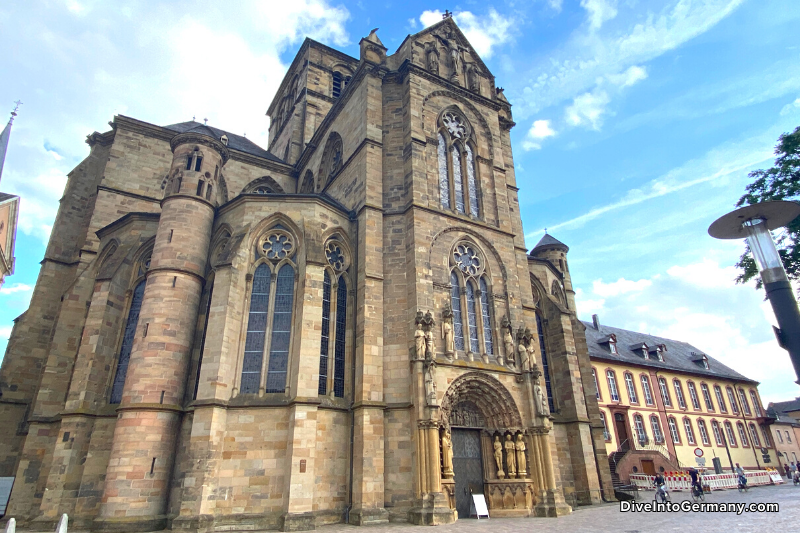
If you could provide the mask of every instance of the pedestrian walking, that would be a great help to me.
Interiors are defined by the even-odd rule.
[[[783,466],[785,473],[785,477],[786,475],[787,479],[791,479],[791,469],[789,465],[788,464],[784,464]]]

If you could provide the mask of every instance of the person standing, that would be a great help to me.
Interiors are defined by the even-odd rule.
[[[789,465],[788,464],[784,464],[783,466],[787,479],[791,479],[791,469]]]

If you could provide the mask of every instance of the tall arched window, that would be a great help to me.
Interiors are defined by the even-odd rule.
[[[554,412],[554,404],[550,374],[549,369],[549,365],[544,332],[544,327],[542,323],[540,315],[537,312],[536,317],[537,328],[538,332],[542,366],[542,371],[545,383],[550,412]]]
[[[626,385],[628,393],[630,403],[638,403],[638,398],[636,392],[633,376],[630,372],[624,372],[624,378]]]
[[[727,413],[727,409],[721,389],[719,385],[714,385],[714,389],[717,400],[719,407],[721,413]],[[735,403],[733,407],[734,411],[736,408]]]
[[[608,428],[606,420],[605,414],[601,409],[600,413],[600,417],[603,424],[603,434],[604,440],[609,441],[611,440],[611,436]]]
[[[726,389],[729,400],[731,404],[731,408],[734,414],[739,414],[739,411],[738,404],[735,397],[733,390],[731,387],[727,387]]]
[[[701,408],[695,385],[693,382],[689,381],[687,384],[691,401],[694,409],[697,410],[701,410]]]
[[[678,405],[681,409],[686,409],[686,404],[681,384],[678,379],[674,379],[673,382],[676,394],[676,398]]]
[[[279,225],[265,234],[258,242],[257,251],[259,262],[253,274],[251,284],[249,313],[239,391],[244,394],[258,393],[262,389],[268,393],[280,393],[285,392],[291,337],[295,284],[295,267],[293,260],[295,253],[295,238]]]
[[[343,244],[333,239],[327,242],[325,248],[326,257],[330,268],[326,268],[324,273],[323,290],[322,326],[320,356],[320,372],[318,392],[321,396],[332,390],[335,397],[344,398],[347,328],[348,294],[347,283],[344,273],[349,265],[349,256]],[[333,372],[328,366],[333,359]]]
[[[751,410],[746,396],[744,390],[738,388],[739,398],[741,402],[742,408],[746,416],[751,416]]]
[[[690,418],[684,418],[683,420],[684,424],[684,428],[687,436],[687,444],[692,445],[696,445],[692,424]]]
[[[109,403],[118,405],[121,401],[129,362],[134,339],[136,332],[146,283],[143,279],[136,286],[133,291],[125,329],[120,349],[115,377],[112,386],[111,394]]]
[[[481,216],[479,185],[475,160],[475,154],[474,135],[470,126],[462,114],[454,109],[449,109],[440,116],[437,153],[439,177],[440,203],[443,208],[450,209],[454,208],[456,212],[478,218]]]
[[[755,391],[751,389],[750,394],[753,405],[754,410],[757,417],[762,417],[762,409],[757,395]]]
[[[698,427],[703,445],[708,446],[710,445],[710,441],[707,428],[704,420],[698,418]]]
[[[741,422],[737,422],[737,428],[743,447],[749,447],[749,443],[748,440],[744,426]]]
[[[643,420],[643,418],[639,413],[634,416],[634,425],[639,443],[642,444],[647,442],[648,440]]]
[[[725,420],[724,424],[726,436],[727,436],[729,445],[733,447],[737,447],[737,441],[731,423]]]
[[[651,415],[650,418],[651,427],[653,432],[654,442],[659,444],[664,442],[664,438],[663,433],[661,429],[659,418],[655,415]]]
[[[615,372],[612,370],[607,370],[606,372],[609,389],[610,397],[611,401],[619,402],[620,398],[618,392]]]
[[[672,440],[674,444],[681,444],[679,429],[678,428],[676,419],[673,417],[668,417],[668,427],[670,434]]]
[[[760,439],[758,433],[754,424],[750,423],[749,425],[750,433],[753,443],[754,447],[756,447],[760,448],[761,446]]]
[[[490,284],[485,273],[485,261],[475,245],[469,242],[460,242],[455,246],[451,258],[451,303],[453,314],[455,349],[477,354],[493,355],[494,348],[493,335],[493,308],[490,295]]]
[[[651,389],[649,379],[647,375],[641,374],[641,380],[644,398],[647,405],[653,405],[654,403]]]
[[[724,446],[724,442],[721,430],[719,424],[716,420],[712,420],[711,424],[717,446]]]
[[[658,379],[659,387],[663,403],[664,403],[665,407],[672,407],[671,400],[668,387],[665,378],[661,377]]]

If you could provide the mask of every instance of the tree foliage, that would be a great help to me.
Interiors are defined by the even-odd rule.
[[[749,177],[755,180],[746,187],[747,193],[739,199],[736,206],[740,207],[761,202],[780,200],[800,201],[800,126],[792,132],[781,135],[775,148],[776,157],[774,166],[765,170],[756,170],[749,173]],[[776,237],[776,244],[788,277],[792,280],[800,280],[800,216],[787,226]],[[736,279],[737,283],[745,283],[757,277],[757,288],[762,286],[757,265],[748,247],[735,265],[742,271]]]

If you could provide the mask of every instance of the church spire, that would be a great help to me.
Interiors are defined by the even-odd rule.
[[[14,110],[11,112],[11,116],[6,126],[0,135],[0,180],[2,177],[2,173],[5,157],[10,136],[11,128],[13,121],[17,114],[17,111],[22,102],[17,100]]]

